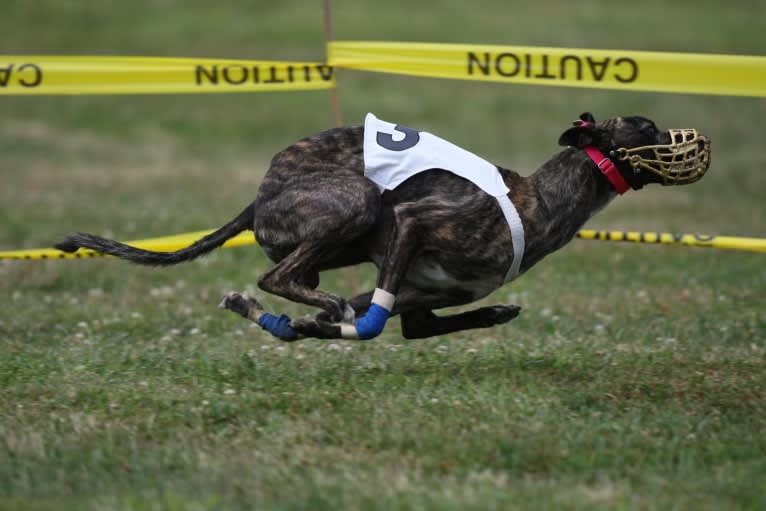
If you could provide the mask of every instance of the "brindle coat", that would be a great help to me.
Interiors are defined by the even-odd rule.
[[[414,339],[506,323],[518,315],[520,308],[515,305],[492,305],[459,314],[436,316],[432,310],[474,302],[500,287],[514,255],[509,228],[496,200],[472,183],[447,171],[435,169],[417,174],[392,191],[381,194],[375,183],[364,177],[363,126],[334,128],[301,140],[275,155],[254,202],[228,224],[184,249],[170,253],[148,252],[88,234],[74,234],[56,247],[69,252],[83,246],[141,264],[168,265],[190,260],[214,249],[238,233],[250,228],[275,266],[257,282],[261,290],[324,310],[319,315],[290,321],[290,326],[303,337],[341,338],[339,322],[363,315],[370,306],[372,291],[346,300],[341,297],[318,289],[320,271],[372,261],[378,269],[377,287],[397,296],[392,315],[401,315],[402,336]],[[558,143],[569,147],[555,155],[529,177],[498,167],[523,224],[526,245],[520,270],[521,274],[573,238],[581,226],[616,196],[614,189],[581,147],[592,144],[607,155],[617,148],[669,143],[669,134],[644,117],[620,117],[596,123],[588,112],[580,117],[585,121],[563,132]],[[264,311],[254,298],[230,292],[220,305],[256,322]],[[649,173],[635,174],[625,163],[614,162],[633,190],[661,179]]]

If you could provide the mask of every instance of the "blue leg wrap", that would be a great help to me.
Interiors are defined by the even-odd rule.
[[[365,340],[371,339],[377,336],[381,333],[390,314],[389,311],[377,304],[373,303],[368,310],[366,314],[355,322],[355,327],[359,338]]]
[[[281,340],[288,341],[295,341],[298,337],[298,333],[289,326],[290,318],[284,314],[278,317],[268,313],[263,313],[257,322],[262,328]]]

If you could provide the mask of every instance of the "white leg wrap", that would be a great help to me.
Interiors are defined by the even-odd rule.
[[[395,303],[395,296],[392,294],[380,288],[375,288],[372,298],[372,303],[377,304],[385,309],[390,312],[392,310]]]
[[[380,288],[376,288],[373,294],[370,315],[366,315],[358,319],[360,327],[363,331],[362,338],[367,339],[378,335],[385,325],[386,320],[394,305],[395,299],[394,295]],[[341,337],[345,339],[361,339],[356,325],[345,322],[340,324]],[[385,309],[384,313],[381,309]]]
[[[341,334],[342,339],[359,339],[358,334],[356,328],[353,324],[342,323],[340,324]]]

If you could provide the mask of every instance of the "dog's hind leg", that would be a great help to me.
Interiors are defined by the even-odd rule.
[[[253,298],[246,294],[235,292],[229,292],[222,300],[218,307],[227,309],[267,329],[273,335],[284,341],[291,342],[302,338],[289,326],[290,320],[289,316],[284,315],[277,317],[266,312],[260,304]]]
[[[361,309],[366,309],[366,313],[352,324],[325,321],[321,318],[301,318],[291,322],[291,326],[298,333],[307,337],[356,339],[367,340],[378,336],[382,331],[395,305],[397,292],[409,267],[410,261],[418,245],[418,212],[419,206],[413,203],[398,204],[394,209],[394,217],[391,229],[386,236],[387,240],[385,254],[378,273],[377,286],[368,301],[368,294],[362,295],[354,299],[354,304]]]
[[[328,250],[318,243],[305,242],[278,263],[257,282],[260,288],[268,292],[298,302],[322,308],[333,321],[353,321],[354,314],[353,310],[342,297],[314,289],[318,282],[318,276],[315,265]],[[239,293],[228,293],[221,302],[220,307],[228,309],[258,324],[277,338],[287,341],[293,341],[306,336],[292,328],[290,318],[284,314],[278,317],[264,311],[255,299]]]
[[[319,307],[334,321],[353,321],[353,310],[342,297],[314,289],[318,283],[318,274],[313,265],[322,252],[321,245],[306,242],[282,260],[258,281],[258,285],[266,291],[293,301]],[[278,338],[287,341],[293,341],[303,336],[290,327],[290,318],[284,314],[278,317],[266,312],[255,299],[243,294],[233,292],[226,295],[219,306],[227,309],[257,323]]]
[[[259,287],[265,291],[283,297],[292,301],[318,307],[324,310],[332,320],[337,321],[353,319],[353,312],[343,298],[334,294],[314,289],[318,281],[318,277],[315,266],[332,248],[328,247],[320,242],[307,241],[298,246],[299,247],[278,263],[258,281]]]
[[[276,172],[264,182],[256,200],[254,217],[256,238],[266,253],[277,264],[258,280],[258,286],[265,291],[292,301],[321,308],[333,322],[351,322],[354,318],[353,310],[342,297],[316,289],[319,282],[318,272],[326,269],[366,260],[365,237],[377,220],[381,202],[379,189],[370,181],[351,171],[335,170],[331,173],[311,172],[305,169],[299,176],[282,175]],[[300,334],[280,327],[290,322],[286,315],[279,318],[264,312],[257,321],[265,329],[283,340],[291,340]]]

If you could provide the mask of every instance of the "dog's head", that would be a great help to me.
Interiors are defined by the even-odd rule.
[[[586,112],[581,115],[574,127],[567,130],[560,137],[559,144],[581,148],[589,145],[596,147],[612,160],[632,189],[639,189],[650,183],[659,183],[665,185],[679,185],[692,183],[700,179],[708,169],[710,162],[710,140],[706,137],[698,134],[695,129],[679,129],[661,130],[649,119],[640,116],[620,117],[597,122],[591,114]]]

